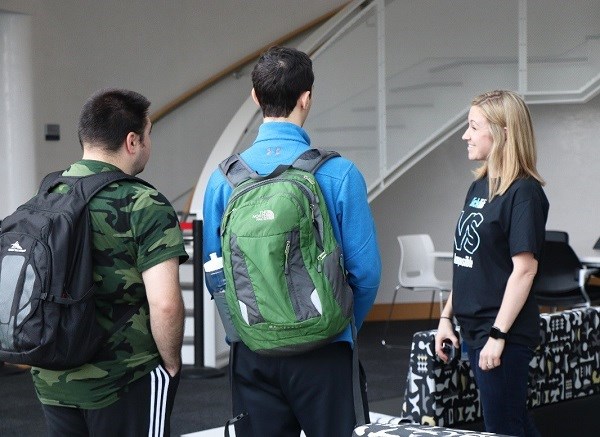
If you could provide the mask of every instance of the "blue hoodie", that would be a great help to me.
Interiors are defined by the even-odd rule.
[[[375,226],[368,203],[365,180],[362,175],[353,163],[342,157],[330,159],[320,166],[315,175],[325,198],[335,236],[343,251],[345,266],[348,272],[348,280],[354,295],[354,312],[356,327],[360,328],[375,299],[380,282],[381,272],[381,261],[377,242]],[[301,153],[310,148],[310,139],[305,130],[295,124],[287,122],[266,122],[260,126],[258,135],[253,145],[241,154],[246,163],[258,173],[264,175],[271,173],[279,164],[291,164]],[[205,193],[203,212],[203,247],[204,261],[208,260],[210,252],[221,254],[221,245],[219,231],[221,220],[232,189],[218,168],[210,177]],[[350,326],[335,340],[352,342]]]

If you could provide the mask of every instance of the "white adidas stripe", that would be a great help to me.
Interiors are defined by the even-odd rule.
[[[166,417],[166,408],[168,391],[170,379],[168,374],[161,364],[155,370],[151,372],[151,385],[150,408],[150,417],[148,437],[163,437]]]

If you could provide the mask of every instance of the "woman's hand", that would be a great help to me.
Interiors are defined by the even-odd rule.
[[[493,369],[501,365],[501,357],[505,344],[505,340],[501,339],[497,339],[489,338],[482,350],[480,354],[478,366],[484,371],[488,371]]]
[[[454,347],[459,348],[460,344],[456,335],[453,324],[451,320],[447,318],[440,318],[437,331],[435,338],[435,351],[438,357],[447,364],[449,358],[443,350],[443,344],[445,340],[450,340],[454,346]]]

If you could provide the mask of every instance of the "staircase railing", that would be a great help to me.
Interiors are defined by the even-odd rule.
[[[213,85],[244,67],[255,60],[265,51],[270,47],[283,44],[298,37],[325,22],[338,13],[346,5],[342,5],[316,18],[258,49],[204,80],[189,90],[185,92],[151,114],[150,118],[154,124],[160,120],[209,88]]]
[[[313,107],[306,125],[314,144],[334,148],[355,162],[365,176],[371,201],[416,163],[462,128],[471,98],[483,91],[500,88],[518,90],[530,104],[585,102],[600,92],[600,31],[588,22],[584,28],[575,21],[576,34],[556,39],[545,45],[539,43],[543,38],[530,32],[527,24],[547,20],[532,2],[528,17],[527,0],[493,2],[494,12],[510,19],[486,24],[482,42],[469,40],[468,48],[459,44],[451,50],[445,49],[447,41],[428,41],[430,45],[439,44],[439,48],[422,45],[422,49],[397,50],[396,46],[413,35],[405,28],[412,23],[406,17],[412,14],[423,19],[424,12],[414,2],[402,1],[369,0],[351,2],[300,44],[299,48],[312,56],[317,79]],[[234,116],[215,145],[199,178],[190,208],[194,212],[200,212],[207,177],[221,160],[251,143],[262,120],[258,109],[249,98]],[[449,32],[469,27],[461,23],[446,24],[446,18],[436,18],[432,11],[430,34],[439,25],[447,26]],[[439,6],[446,9],[436,14],[454,13],[454,20],[465,20],[446,2],[440,1]],[[599,10],[590,0],[573,0],[585,10]],[[477,6],[483,16],[491,5],[473,1],[473,6]],[[441,58],[436,53],[451,53]],[[419,45],[418,36],[411,41]]]

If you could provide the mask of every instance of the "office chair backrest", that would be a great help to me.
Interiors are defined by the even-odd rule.
[[[546,230],[545,235],[545,240],[550,241],[556,241],[566,243],[570,242],[569,241],[569,237],[568,233],[564,231],[554,230]]]
[[[401,251],[401,255],[399,273],[399,282],[402,287],[407,288],[416,288],[432,286],[438,283],[434,270],[435,266],[434,247],[433,243],[429,235],[425,234],[416,234],[412,235],[404,235],[398,236]]]
[[[538,272],[533,287],[534,291],[545,294],[558,293],[566,291],[578,287],[579,275],[579,271],[582,267],[581,261],[568,243],[559,241],[545,240],[541,257],[538,266]]]

